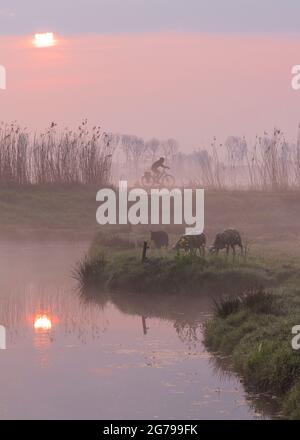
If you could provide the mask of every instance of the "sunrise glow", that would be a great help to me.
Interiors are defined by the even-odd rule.
[[[33,43],[36,47],[41,48],[50,47],[55,46],[56,42],[56,40],[53,33],[51,32],[47,32],[49,33],[39,33],[35,34],[34,38]]]
[[[46,315],[38,315],[35,317],[34,324],[34,329],[37,330],[47,331],[51,330],[52,326],[52,323],[50,318]]]

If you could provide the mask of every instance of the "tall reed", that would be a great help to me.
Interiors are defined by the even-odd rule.
[[[57,130],[57,126],[54,122],[45,132],[31,136],[25,129],[21,129],[16,123],[0,125],[0,183],[8,183],[23,184],[36,183],[40,184],[49,183],[56,183],[60,184],[71,183],[104,184],[110,182],[112,158],[116,145],[115,139],[113,135],[102,132],[99,126],[95,126],[91,131],[88,127],[87,120],[84,120],[76,131],[66,129],[61,132]]]

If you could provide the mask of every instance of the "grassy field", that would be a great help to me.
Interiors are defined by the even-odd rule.
[[[251,249],[259,249],[261,254],[268,254],[273,253],[274,249],[278,252],[293,255],[299,254],[300,244],[300,192],[276,192],[224,191],[215,192],[207,191],[205,195],[205,231],[208,237],[208,242],[212,241],[216,233],[230,227],[234,227],[240,230],[243,239],[249,244]],[[96,199],[96,193],[99,188],[95,185],[12,185],[0,187],[0,233],[2,237],[9,236],[37,234],[41,237],[47,233],[58,237],[60,232],[67,234],[87,235],[91,237],[101,229],[96,223],[96,210],[98,206]],[[135,236],[149,239],[150,226],[136,226],[131,231]],[[155,229],[163,229],[168,231],[175,240],[185,228],[177,226],[159,226]],[[120,232],[118,227],[103,226],[102,232]],[[125,237],[129,230],[125,227],[121,231]]]
[[[1,237],[6,238],[36,237],[38,238],[49,237],[58,238],[77,235],[92,237],[97,229],[95,214],[97,206],[95,198],[97,189],[95,186],[81,185],[10,185],[0,187],[0,231]]]

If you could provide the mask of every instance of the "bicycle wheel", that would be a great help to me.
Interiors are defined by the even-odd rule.
[[[147,176],[143,175],[141,179],[141,182],[143,186],[149,188],[153,186],[154,184],[154,180],[152,176]]]
[[[172,175],[168,174],[167,174],[163,176],[162,181],[162,185],[166,187],[171,187],[175,185],[175,179]]]

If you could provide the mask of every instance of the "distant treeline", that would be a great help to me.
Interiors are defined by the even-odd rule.
[[[135,136],[120,136],[120,145],[124,154],[122,166],[120,168],[122,177],[130,177],[137,180],[145,169],[150,166],[152,162],[160,156],[164,156],[168,165],[170,165],[175,176],[177,185],[215,189],[239,188],[259,190],[279,190],[296,189],[300,187],[300,135],[295,143],[287,142],[283,132],[276,127],[271,134],[266,132],[261,136],[256,136],[254,143],[250,145],[245,138],[234,136],[228,136],[224,143],[219,142],[214,137],[210,145],[199,148],[189,153],[183,151],[175,140],[171,139],[163,141],[153,138],[147,141]]]

